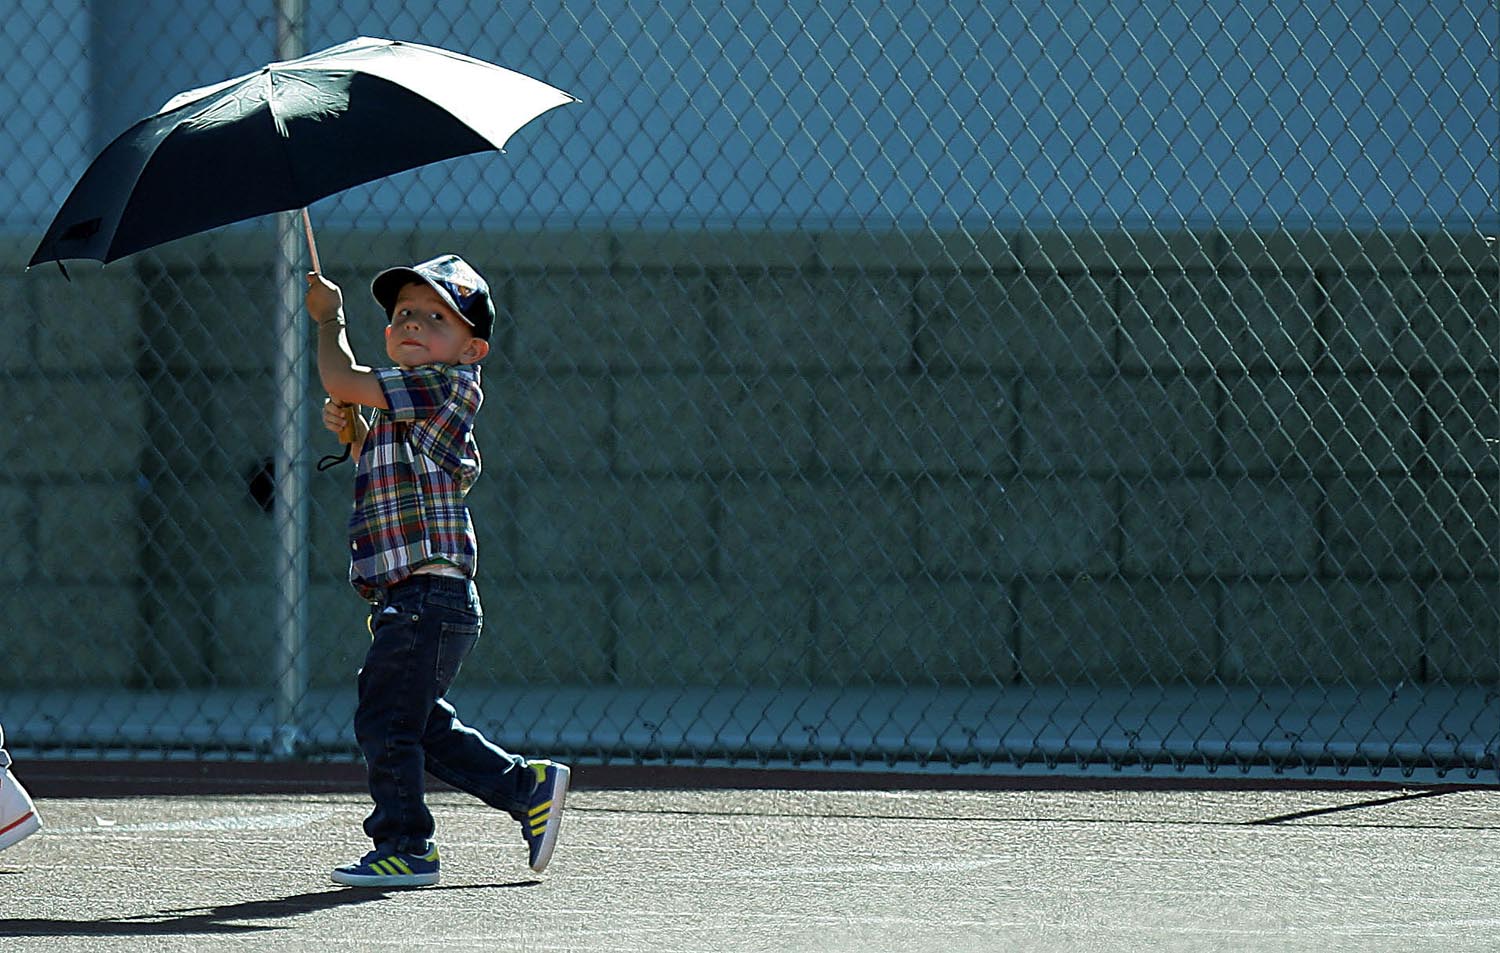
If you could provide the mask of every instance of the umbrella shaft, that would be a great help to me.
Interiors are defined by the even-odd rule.
[[[302,207],[301,214],[307,243],[309,249],[311,266],[314,273],[321,274],[321,268],[308,212],[307,207]]]

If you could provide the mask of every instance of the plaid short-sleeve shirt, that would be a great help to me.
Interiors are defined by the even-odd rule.
[[[481,457],[471,429],[483,399],[478,366],[433,364],[412,369],[382,368],[375,371],[390,409],[375,411],[359,458],[355,477],[354,506],[349,525],[351,552],[350,581],[363,598],[374,599],[380,590],[403,580],[424,563],[442,559],[459,567],[472,579],[477,565],[477,543],[465,495],[481,473]]]

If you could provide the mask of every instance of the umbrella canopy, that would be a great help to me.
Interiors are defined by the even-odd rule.
[[[297,209],[349,187],[440,160],[503,147],[512,134],[543,112],[577,100],[568,94],[522,74],[436,47],[362,36],[337,46],[173,97],[157,113],[135,124],[109,144],[84,173],[47,231],[28,265],[68,259],[93,259],[106,263],[164,242],[267,213]]]

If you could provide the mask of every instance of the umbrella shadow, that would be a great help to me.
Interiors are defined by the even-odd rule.
[[[149,936],[195,934],[224,935],[246,934],[285,929],[286,925],[242,921],[283,920],[314,912],[387,900],[397,895],[414,891],[373,888],[336,888],[269,899],[255,900],[198,908],[165,909],[151,913],[86,920],[63,918],[0,918],[0,937],[33,936]],[[542,881],[529,880],[510,883],[434,886],[420,891],[504,889],[537,886]]]

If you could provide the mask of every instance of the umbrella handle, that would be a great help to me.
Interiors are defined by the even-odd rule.
[[[355,440],[355,428],[354,417],[359,411],[358,405],[350,405],[347,409],[346,422],[338,435],[339,441],[345,445],[344,454],[332,462],[339,462],[348,457],[349,453],[349,447]],[[313,232],[307,208],[303,206],[301,213],[306,239],[308,244],[313,273],[318,274],[322,273]]]
[[[321,274],[321,269],[313,232],[307,208],[303,206],[301,213],[306,238],[308,245],[313,273]]]

